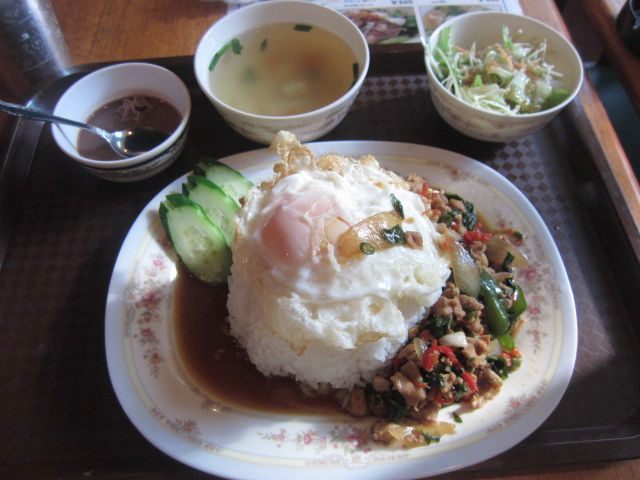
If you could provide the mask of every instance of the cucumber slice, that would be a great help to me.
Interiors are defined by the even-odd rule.
[[[187,184],[183,186],[183,190],[189,199],[201,206],[211,221],[220,227],[228,245],[231,246],[235,232],[235,214],[239,208],[236,202],[230,197],[218,186],[203,176],[194,175],[187,178]]]
[[[160,217],[170,239],[179,257],[188,269],[199,279],[210,284],[216,284],[225,282],[228,276],[231,264],[231,251],[225,240],[224,235],[220,228],[211,221],[199,205],[181,194],[169,194],[160,206],[159,211]]]
[[[200,159],[194,170],[195,174],[204,176],[217,185],[240,206],[240,199],[246,195],[249,189],[253,186],[252,182],[247,179],[239,172],[232,168],[213,159],[204,157]]]

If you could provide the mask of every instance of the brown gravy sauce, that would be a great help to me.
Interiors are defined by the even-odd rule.
[[[167,133],[173,132],[181,122],[181,115],[174,106],[162,99],[148,95],[139,94],[127,96],[108,103],[99,108],[87,118],[86,123],[111,131],[125,130],[137,127],[149,127]],[[121,159],[102,138],[85,130],[80,130],[77,139],[78,152],[84,157],[97,160],[116,160]]]
[[[246,353],[229,333],[226,303],[228,291],[227,286],[211,287],[199,281],[189,274],[184,267],[179,265],[174,294],[173,328],[177,351],[182,366],[191,381],[206,395],[224,404],[254,410],[279,413],[314,414],[343,414],[336,400],[330,397],[310,397],[304,394],[293,379],[280,377],[264,377],[248,359]]]

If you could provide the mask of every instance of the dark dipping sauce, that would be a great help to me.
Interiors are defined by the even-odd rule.
[[[227,285],[214,287],[206,285],[189,274],[184,267],[179,266],[175,284],[173,317],[174,337],[180,361],[191,381],[206,395],[226,405],[276,413],[344,415],[335,399],[329,396],[311,397],[304,394],[293,379],[281,377],[264,377],[249,360],[246,353],[228,332],[227,311],[226,305],[228,292]]]
[[[141,94],[124,97],[106,104],[99,108],[87,118],[86,123],[111,131],[127,130],[137,127],[148,127],[170,135],[178,126],[183,118],[174,106],[162,99]],[[98,160],[118,160],[122,159],[112,149],[106,141],[97,135],[85,130],[80,130],[77,139],[77,148],[80,155],[87,158]]]

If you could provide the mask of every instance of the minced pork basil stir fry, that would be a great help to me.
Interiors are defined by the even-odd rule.
[[[499,113],[514,114],[534,113],[551,108],[563,102],[569,95],[568,90],[561,88],[554,88],[554,82],[561,78],[562,74],[554,70],[554,66],[545,61],[547,45],[544,39],[536,45],[524,42],[513,42],[508,27],[502,27],[502,43],[494,43],[477,52],[475,43],[468,49],[453,45],[450,28],[444,28],[438,37],[436,46],[429,53],[429,61],[436,76],[448,90],[463,101],[482,109]]]
[[[425,213],[436,225],[437,230],[442,234],[440,248],[450,259],[452,274],[440,297],[420,323],[409,332],[409,340],[393,359],[391,365],[379,373],[365,386],[337,393],[344,409],[354,416],[363,417],[369,415],[380,417],[372,426],[371,436],[374,441],[411,448],[439,441],[441,435],[455,431],[455,424],[435,420],[440,409],[455,404],[462,406],[452,415],[457,423],[463,420],[457,412],[480,407],[499,392],[503,382],[521,363],[521,355],[515,345],[514,337],[524,322],[522,315],[527,307],[522,289],[514,280],[513,269],[526,267],[527,259],[517,246],[523,241],[523,235],[518,230],[490,228],[479,219],[473,204],[458,196],[430,187],[423,178],[413,175],[408,178],[411,190],[422,195],[427,206]],[[396,209],[403,208],[396,199],[391,199]]]

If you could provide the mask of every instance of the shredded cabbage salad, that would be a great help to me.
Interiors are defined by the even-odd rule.
[[[430,49],[428,57],[434,73],[444,86],[457,97],[476,107],[498,113],[515,114],[532,113],[548,109],[563,102],[570,95],[565,88],[554,88],[554,83],[564,75],[554,70],[554,66],[545,61],[547,45],[544,39],[536,45],[524,42],[513,42],[508,27],[502,26],[502,43],[495,43],[477,52],[475,41],[468,50],[454,45],[450,28],[444,28],[439,35],[435,48]]]

